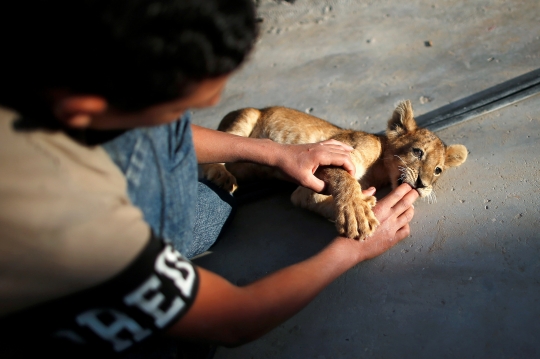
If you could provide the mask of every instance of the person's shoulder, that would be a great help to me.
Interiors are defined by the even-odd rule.
[[[142,215],[136,208],[132,206],[127,193],[127,184],[124,176],[101,147],[84,145],[74,140],[60,130],[42,128],[18,127],[20,120],[17,115],[0,108],[0,165],[2,175],[0,179],[0,193],[2,200],[0,215],[7,210],[11,213],[10,218],[14,219],[19,212],[21,219],[39,226],[42,230],[54,226],[58,228],[67,228],[90,222],[105,215],[109,218],[126,211],[131,212],[134,218],[140,219]]]
[[[74,141],[60,131],[18,129],[13,125],[17,120],[16,114],[0,109],[0,229],[0,280],[14,283],[7,294],[0,287],[0,297],[12,297],[11,304],[17,307],[29,305],[25,299],[39,300],[52,298],[85,288],[113,275],[123,268],[139,254],[150,238],[150,229],[138,208],[131,204],[127,194],[125,178],[100,146],[88,147]],[[23,272],[26,280],[19,280]],[[47,280],[47,287],[42,285],[43,280]]]

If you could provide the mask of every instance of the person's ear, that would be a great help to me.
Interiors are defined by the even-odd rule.
[[[101,114],[107,110],[108,104],[106,100],[102,97],[94,95],[68,95],[56,100],[54,106],[54,115],[63,123],[69,127],[76,128],[84,128],[89,127],[92,122],[94,116]]]

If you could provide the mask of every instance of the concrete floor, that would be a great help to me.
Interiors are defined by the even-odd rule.
[[[469,159],[461,167],[447,171],[438,183],[436,204],[418,201],[411,236],[383,255],[355,267],[328,286],[306,309],[258,340],[234,349],[218,348],[216,358],[540,358],[540,244],[538,199],[540,195],[540,95],[437,133],[447,143],[463,143],[469,150]],[[213,128],[228,111],[247,106],[283,105],[307,111],[342,126],[377,132],[383,129],[397,99],[411,99],[417,114],[425,113],[504,81],[540,67],[540,13],[537,0],[519,1],[407,1],[300,1],[292,2],[261,1],[262,35],[250,62],[233,77],[218,108],[195,112],[195,122]],[[229,230],[210,254],[195,261],[241,285],[314,254],[335,236],[334,226],[317,215],[291,206],[287,193],[280,193],[242,206]]]

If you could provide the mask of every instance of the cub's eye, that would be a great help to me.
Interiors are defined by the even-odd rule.
[[[435,169],[435,173],[436,175],[440,175],[442,173],[442,169],[440,167],[436,167]]]
[[[421,149],[417,148],[413,148],[412,151],[414,156],[420,159],[422,158],[424,153]]]

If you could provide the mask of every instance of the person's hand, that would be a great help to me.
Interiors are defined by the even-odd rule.
[[[361,241],[340,237],[339,239],[347,241],[348,244],[353,247],[355,252],[358,256],[358,262],[373,258],[385,252],[410,234],[409,222],[413,219],[414,211],[413,203],[419,196],[418,192],[410,187],[408,184],[402,184],[378,202],[373,210],[380,223],[374,234]],[[367,195],[373,195],[375,191],[374,187],[362,192]]]
[[[382,199],[375,209],[381,225],[374,235],[362,241],[339,237],[318,253],[307,259],[284,268],[274,273],[265,276],[250,284],[239,287],[219,276],[203,268],[198,268],[199,278],[199,289],[194,302],[184,317],[168,329],[168,334],[181,338],[204,340],[231,345],[239,345],[249,340],[253,340],[277,326],[306,306],[311,300],[334,280],[362,260],[371,258],[382,253],[409,234],[408,222],[413,218],[412,202],[418,197],[417,192],[404,184]],[[365,192],[371,194],[375,193],[373,189]]]
[[[350,154],[353,150],[353,148],[341,142],[334,140],[328,140],[319,143],[296,145],[283,145],[283,151],[282,159],[278,165],[283,172],[294,181],[302,186],[309,188],[319,193],[324,191],[325,187],[325,183],[314,175],[315,171],[321,166],[333,166],[342,167],[354,177],[355,171],[355,167],[352,162]]]

